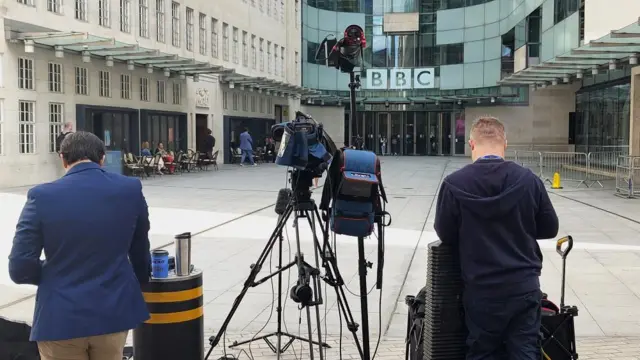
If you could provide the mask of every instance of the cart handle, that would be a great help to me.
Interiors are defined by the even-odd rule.
[[[572,236],[569,235],[561,238],[557,240],[556,246],[556,250],[558,254],[563,258],[561,259],[566,259],[566,258],[572,249],[573,247],[573,240]],[[569,244],[566,246],[564,250],[562,248],[565,243]]]

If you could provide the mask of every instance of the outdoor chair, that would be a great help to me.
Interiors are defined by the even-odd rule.
[[[136,176],[142,178],[145,174],[145,169],[143,163],[143,157],[139,157],[137,160],[132,153],[127,153],[123,156],[125,171],[128,173],[125,175]]]

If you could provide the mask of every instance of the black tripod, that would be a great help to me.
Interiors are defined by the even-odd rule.
[[[234,343],[231,348],[258,340],[263,340],[278,357],[296,340],[304,341],[309,343],[310,359],[314,359],[313,347],[318,346],[320,360],[324,359],[323,350],[330,346],[322,341],[321,324],[319,305],[323,304],[321,289],[319,282],[320,276],[318,256],[322,259],[322,266],[326,272],[322,280],[335,289],[340,312],[344,314],[348,329],[353,333],[359,353],[363,356],[363,352],[357,337],[358,324],[354,322],[353,315],[346,299],[346,295],[343,288],[344,282],[338,270],[336,258],[328,240],[328,233],[326,228],[320,226],[323,233],[323,241],[322,246],[316,234],[316,221],[322,224],[322,220],[318,209],[311,196],[310,186],[313,176],[305,171],[294,171],[292,177],[295,190],[291,193],[291,197],[282,213],[272,234],[256,263],[251,265],[251,270],[242,290],[234,302],[230,312],[224,321],[218,333],[209,339],[211,347],[204,360],[208,359],[213,349],[219,343],[236,311],[249,288],[257,286],[278,275],[277,331],[266,335]],[[282,331],[282,273],[295,266],[298,268],[298,282],[291,290],[291,298],[306,309],[307,315],[308,339],[293,335]],[[292,262],[283,266],[282,261],[282,247],[283,237],[282,232],[291,214],[295,215],[296,257]],[[314,251],[316,263],[314,268],[306,262],[301,251],[298,219],[306,218],[313,232]],[[268,258],[276,242],[279,242],[278,270],[258,280],[256,278],[265,262]],[[315,307],[315,311],[317,326],[317,341],[312,340],[311,311],[311,306]],[[276,345],[268,339],[276,336]],[[282,343],[283,337],[287,338],[283,347]],[[367,314],[363,311],[363,318]]]

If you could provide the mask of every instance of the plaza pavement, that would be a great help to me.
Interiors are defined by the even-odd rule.
[[[254,167],[221,166],[221,170],[144,179],[144,192],[150,207],[152,248],[171,244],[175,234],[187,231],[197,234],[193,240],[193,263],[204,271],[205,326],[207,334],[217,331],[249,273],[249,265],[255,261],[265,245],[277,221],[273,208],[278,189],[285,186],[285,169],[270,164]],[[580,311],[576,323],[581,358],[640,358],[640,211],[640,202],[614,197],[609,190],[578,190],[569,187],[550,196],[560,217],[561,235],[570,234],[575,238],[575,248],[568,260],[566,303],[578,305]],[[384,287],[381,295],[375,288],[369,296],[370,326],[374,341],[381,334],[383,340],[379,352],[380,358],[400,358],[404,352],[403,338],[406,331],[405,295],[416,293],[425,284],[427,244],[437,239],[433,230],[434,200],[442,177],[467,163],[468,159],[423,157],[387,158],[382,159],[383,179],[389,198],[388,211],[393,215],[393,224],[387,229]],[[247,338],[264,327],[264,332],[275,331],[275,312],[271,312],[274,295],[270,281],[248,291],[229,327],[227,342]],[[34,287],[12,285],[6,271],[0,271],[0,316],[29,322],[32,316]],[[28,188],[0,189],[0,261],[0,268],[7,269],[6,261],[16,221]],[[336,241],[340,270],[347,285],[348,301],[359,324],[360,308],[358,296],[350,294],[358,291],[356,243],[353,239],[338,237]],[[542,280],[543,287],[553,300],[559,301],[561,260],[554,250],[554,241],[541,241],[545,259]],[[296,278],[295,272],[284,277],[283,295],[287,300],[284,311],[286,329],[291,333],[306,336],[306,319],[287,295]],[[337,344],[340,324],[335,304],[335,293],[323,286],[326,307],[320,309],[322,332],[329,335],[329,341]],[[300,222],[301,247],[307,261],[313,264],[312,234],[306,223]],[[289,221],[284,242],[285,263],[295,249],[294,228]],[[366,241],[367,258],[375,264],[367,277],[371,287],[375,280],[376,245],[374,239]],[[343,339],[345,358],[356,354],[350,336],[345,327]],[[255,358],[270,358],[263,342],[252,347],[259,350]],[[276,256],[263,267],[263,275],[275,266]],[[296,341],[295,345],[299,352],[301,344]]]

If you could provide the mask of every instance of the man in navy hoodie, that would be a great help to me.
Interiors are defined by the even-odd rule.
[[[559,225],[557,216],[542,181],[528,169],[503,159],[507,143],[504,127],[495,117],[481,117],[472,125],[469,143],[471,148],[473,163],[447,176],[441,186],[438,199],[434,227],[442,242],[453,245],[458,249],[464,286],[463,302],[465,310],[466,324],[469,331],[467,360],[479,360],[505,358],[512,360],[537,360],[541,359],[539,337],[541,317],[541,292],[539,279],[543,257],[536,239],[552,239],[557,235]]]

